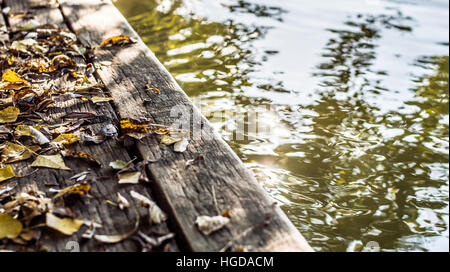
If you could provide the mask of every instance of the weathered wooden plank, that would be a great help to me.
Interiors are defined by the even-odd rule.
[[[236,238],[236,245],[250,246],[254,251],[312,251],[311,247],[288,219],[279,207],[274,206],[274,202],[257,182],[230,147],[215,133],[207,121],[195,107],[173,78],[140,39],[117,9],[109,1],[93,0],[82,0],[76,1],[60,0],[63,13],[83,44],[93,48],[109,37],[122,34],[136,38],[138,43],[124,47],[100,48],[95,51],[95,63],[99,65],[105,61],[111,61],[112,65],[97,70],[98,75],[113,96],[119,118],[133,118],[146,117],[159,124],[171,125],[181,120],[177,113],[181,110],[188,113],[189,123],[193,124],[190,129],[193,137],[187,151],[183,153],[175,153],[172,148],[159,144],[159,138],[154,136],[149,137],[137,143],[138,150],[143,158],[153,161],[149,166],[149,170],[154,180],[156,195],[165,205],[172,215],[172,222],[186,243],[187,249],[195,251],[217,251],[223,248],[232,238]],[[196,218],[202,215],[217,216],[216,202],[220,210],[229,209],[231,214],[231,223],[221,230],[207,237],[199,232],[195,225]],[[149,81],[162,92],[159,96],[144,90],[145,86]],[[201,154],[205,158],[192,166],[186,167],[187,160],[195,159]],[[215,191],[216,201],[213,196]]]
[[[4,20],[3,10],[1,10],[0,19],[0,42],[6,41],[8,38],[7,29],[6,24]],[[3,7],[3,0],[0,0],[0,9],[4,8]]]
[[[61,22],[62,17],[57,5],[50,2],[42,1],[38,0],[16,1],[10,1],[4,0],[5,4],[10,8],[9,17],[10,27],[13,32],[21,30],[25,27],[30,27],[28,26],[37,24],[41,25],[51,25],[64,26],[63,20]],[[40,16],[39,20],[34,20],[35,14],[42,14],[42,10],[46,10],[45,11],[46,16]]]
[[[13,14],[18,13],[27,13],[30,9],[30,8],[39,6],[40,5],[43,3],[45,3],[45,1],[38,0],[34,0],[22,1],[21,0],[15,1],[10,1],[4,0],[5,3],[7,7],[11,8],[11,10]]]
[[[69,178],[78,173],[85,171],[89,171],[89,181],[92,186],[91,192],[92,198],[81,198],[73,202],[71,208],[80,218],[92,220],[103,225],[103,229],[98,229],[98,233],[110,235],[126,233],[134,228],[136,220],[140,219],[140,230],[146,233],[153,231],[160,233],[169,233],[166,223],[155,226],[150,226],[148,218],[148,209],[141,208],[139,203],[130,197],[130,191],[135,190],[151,199],[150,189],[144,184],[128,186],[119,185],[115,173],[107,165],[112,161],[119,160],[128,161],[132,159],[126,149],[115,139],[110,139],[100,145],[91,145],[77,144],[71,147],[72,151],[85,152],[94,156],[103,167],[99,167],[79,160],[66,160],[67,164],[73,171],[42,169],[34,173],[30,165],[31,161],[16,163],[12,165],[17,175],[25,177],[13,182],[17,183],[19,190],[34,184],[42,191],[48,192],[50,188],[44,185],[50,183],[55,184],[55,188],[64,188],[75,183]],[[80,251],[137,251],[141,249],[136,242],[129,240],[113,245],[105,245],[93,240],[83,240],[81,237],[83,230],[74,236],[68,237],[56,234],[54,231],[46,230],[40,241],[46,248],[56,251],[66,251],[70,241],[76,241],[80,243]],[[51,108],[46,114],[46,123],[61,123],[61,116],[74,112],[90,112],[102,117],[107,121],[88,126],[96,134],[107,124],[118,126],[118,119],[112,106],[108,103],[97,105],[87,102],[78,102],[68,101],[56,108]],[[61,28],[66,28],[61,12],[57,7],[36,9],[28,13],[32,1],[24,0],[5,0],[6,4],[11,7],[10,25],[14,28],[28,24],[31,19],[43,24],[55,24]],[[129,200],[132,205],[129,209],[121,210],[117,207],[110,205],[105,201],[109,200],[116,201],[118,192]],[[169,251],[177,250],[176,242],[171,241]],[[13,17],[16,13],[27,13],[31,16]],[[84,62],[80,57],[76,62]],[[90,81],[96,82],[91,76]],[[27,177],[27,173],[33,173]]]

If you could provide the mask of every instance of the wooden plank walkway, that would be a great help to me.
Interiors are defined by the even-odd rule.
[[[8,38],[6,23],[5,22],[3,16],[0,16],[0,43],[7,40]],[[0,7],[3,7],[3,2],[4,1],[0,0]]]
[[[80,44],[87,48],[95,48],[106,39],[118,35],[127,35],[138,42],[125,46],[101,47],[81,58],[76,59],[77,63],[93,63],[97,68],[90,81],[105,84],[104,93],[113,97],[113,102],[96,105],[84,101],[66,102],[60,107],[53,107],[46,114],[46,123],[59,124],[63,115],[75,112],[90,112],[103,117],[89,125],[89,129],[97,133],[109,123],[120,128],[120,120],[145,118],[153,123],[172,127],[176,124],[189,124],[191,138],[187,150],[182,153],[174,152],[173,147],[161,144],[161,136],[154,135],[124,144],[116,138],[111,138],[99,145],[76,144],[69,147],[73,150],[93,154],[102,166],[98,168],[79,160],[66,160],[67,165],[74,171],[43,169],[33,173],[30,160],[12,164],[17,175],[26,177],[6,181],[17,185],[19,191],[33,184],[43,191],[49,192],[43,181],[53,183],[60,189],[74,184],[70,177],[83,171],[88,171],[92,197],[82,197],[73,202],[71,208],[80,218],[92,219],[104,226],[96,232],[103,234],[117,234],[129,232],[134,227],[136,220],[140,221],[139,230],[146,234],[151,233],[166,234],[173,231],[176,235],[164,249],[171,251],[217,251],[225,249],[233,250],[235,246],[245,246],[254,251],[312,251],[308,243],[259,184],[233,151],[212,128],[165,68],[156,58],[110,1],[96,0],[61,0],[56,4],[46,4],[52,1],[12,0],[3,0],[2,8],[11,8],[5,18],[12,40],[19,36],[20,30],[36,21],[41,25],[54,25],[69,32],[75,33]],[[90,239],[82,239],[80,230],[75,236],[68,237],[49,230],[44,230],[39,245],[55,251],[65,251],[68,241],[79,241],[82,251],[138,251],[141,247],[132,239],[110,245]],[[130,161],[134,157],[138,158],[134,163],[145,162],[150,182],[133,185],[119,185],[115,173],[107,164],[116,160]],[[132,189],[155,201],[169,216],[167,223],[149,224],[148,210],[135,203],[129,193]],[[194,221],[200,216],[214,216],[225,210],[229,211],[230,224],[208,236],[200,232]],[[116,200],[118,192],[133,203],[129,208],[122,210],[110,204],[105,200]],[[149,92],[148,86],[156,88],[162,93]],[[63,81],[58,83],[57,88],[68,88]],[[187,166],[188,162],[197,159],[195,163]]]
[[[142,219],[148,217],[148,210],[135,205],[123,211],[108,204],[105,200],[116,200],[118,192],[130,200],[130,186],[119,186],[115,174],[107,165],[112,161],[119,160],[130,161],[131,157],[125,148],[115,139],[110,139],[99,145],[89,145],[77,144],[72,147],[74,151],[85,152],[94,156],[102,167],[96,167],[91,164],[78,160],[66,160],[67,166],[75,171],[68,171],[43,169],[17,181],[18,188],[21,190],[32,184],[36,184],[41,191],[48,192],[50,188],[46,188],[45,183],[57,184],[57,188],[62,189],[75,183],[69,178],[76,174],[85,171],[89,172],[92,189],[90,193],[95,197],[85,198],[74,203],[70,208],[80,217],[92,220],[103,225],[102,229],[97,232],[103,234],[120,234],[128,232],[132,229],[138,213]],[[44,24],[53,24],[66,29],[63,17],[58,7],[29,9],[35,3],[29,1],[5,0],[6,6],[11,8],[7,18],[13,30],[25,25],[31,20]],[[66,251],[66,244],[71,241],[81,241],[81,251],[97,251],[101,250],[114,251],[136,251],[140,248],[135,242],[129,241],[113,245],[106,245],[90,240],[81,239],[82,232],[77,233],[75,237],[66,237],[49,231],[47,236],[40,239],[43,247],[56,251]],[[100,108],[90,103],[74,103],[68,100],[57,108],[52,108],[47,113],[49,123],[57,124],[65,114],[76,112],[89,112],[106,117],[106,122],[90,125],[89,128],[96,133],[108,123],[118,126],[119,122],[117,115],[110,104],[103,104]],[[22,176],[33,172],[29,161],[13,164],[16,175]],[[150,198],[150,189],[143,185],[132,186],[134,190]],[[155,227],[141,227],[147,231],[169,232],[165,223]],[[178,250],[174,242],[170,250]],[[23,17],[16,14],[29,14]],[[148,222],[145,219],[140,222]]]

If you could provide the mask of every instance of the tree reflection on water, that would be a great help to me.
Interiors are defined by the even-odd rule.
[[[311,118],[313,139],[295,147],[297,152],[302,151],[307,161],[301,161],[295,172],[311,181],[296,187],[295,191],[316,201],[298,206],[294,214],[303,210],[305,226],[310,225],[316,236],[310,237],[320,248],[330,248],[344,250],[349,241],[357,241],[350,250],[354,250],[370,241],[377,241],[386,249],[421,249],[419,245],[399,244],[399,239],[410,235],[441,236],[447,229],[445,218],[448,214],[448,118],[448,81],[449,57],[422,57],[416,62],[434,73],[415,78],[414,100],[404,102],[411,112],[401,110],[384,113],[367,98],[369,93],[381,96],[386,92],[394,92],[381,86],[382,78],[389,75],[372,69],[372,62],[376,57],[374,41],[381,36],[379,27],[392,26],[391,19],[400,22],[404,19],[400,12],[398,17],[391,17],[387,20],[385,16],[365,18],[360,15],[357,22],[347,22],[353,30],[328,30],[335,35],[328,43],[323,57],[328,60],[318,66],[319,71],[314,75],[323,79],[319,90],[320,100],[306,108],[315,113]],[[396,25],[398,30],[410,31],[409,27]],[[314,193],[305,193],[312,188]]]

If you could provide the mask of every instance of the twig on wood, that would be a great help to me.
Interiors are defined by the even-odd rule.
[[[218,204],[215,192],[215,188],[213,184],[212,188],[212,192],[214,204],[218,215],[222,215],[221,214]]]

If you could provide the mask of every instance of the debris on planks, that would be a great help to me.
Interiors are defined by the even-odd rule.
[[[177,145],[177,149],[185,152],[177,153],[172,145],[161,144],[161,136],[148,137],[132,141],[136,143],[138,155],[150,162],[147,167],[153,180],[152,185],[156,194],[171,217],[171,222],[187,250],[198,251],[218,251],[224,248],[232,239],[247,231],[247,235],[241,237],[239,244],[251,246],[255,251],[312,251],[311,247],[279,207],[273,208],[273,201],[233,151],[214,131],[209,123],[193,105],[190,100],[167,70],[156,58],[110,1],[94,0],[60,0],[63,14],[85,47],[96,48],[92,62],[96,65],[110,63],[97,70],[98,78],[104,83],[114,100],[117,113],[122,119],[135,120],[144,117],[156,124],[165,125],[180,124],[179,129],[189,128],[189,140]],[[205,235],[197,228],[196,219],[200,216],[216,216],[216,208],[212,200],[211,187],[215,185],[218,203],[229,209],[231,214],[230,223],[210,235]],[[97,46],[104,41],[114,36],[124,36],[137,40],[122,46]],[[270,222],[254,230],[267,215],[271,213]],[[184,123],[180,120],[179,114],[183,115]],[[163,142],[173,140],[166,137]],[[106,25],[103,18],[109,18]],[[159,91],[150,93],[150,89]]]
[[[153,220],[151,225],[146,218],[154,218],[155,203],[152,209],[142,209],[140,201],[134,201],[130,196],[134,189],[152,203],[145,166],[142,162],[136,160],[137,181],[131,185],[120,185],[120,180],[109,164],[116,161],[133,162],[131,154],[119,140],[119,121],[111,103],[112,99],[104,87],[94,76],[95,66],[87,61],[86,54],[90,51],[82,45],[66,24],[56,1],[6,0],[0,22],[0,72],[1,76],[0,91],[0,250],[10,249],[32,251],[71,251],[68,242],[78,241],[78,250],[89,251],[178,251],[173,234],[163,220]],[[142,243],[142,237],[151,237],[161,243],[154,243],[150,249],[146,243]],[[119,46],[123,44],[113,39],[108,46]],[[5,28],[9,21],[10,31]]]
[[[0,52],[2,79],[0,91],[0,139],[4,153],[0,170],[0,211],[5,228],[0,229],[0,249],[68,251],[69,241],[78,241],[83,251],[173,251],[179,249],[174,237],[183,242],[183,249],[195,251],[216,251],[233,249],[233,243],[257,251],[312,251],[311,247],[259,184],[233,151],[214,131],[168,72],[145,45],[110,1],[96,0],[70,0],[49,1],[27,0],[3,0],[5,23],[9,28]],[[219,204],[227,213],[221,222],[205,235],[198,227],[196,220],[201,216],[216,217]],[[181,119],[172,113],[175,108],[188,113],[190,128],[174,126]],[[170,227],[164,221],[170,217]],[[211,188],[217,189],[213,195]]]

